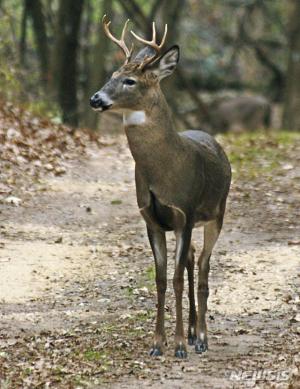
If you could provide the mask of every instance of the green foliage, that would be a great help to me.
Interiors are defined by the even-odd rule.
[[[286,156],[286,149],[294,145],[295,141],[300,139],[297,133],[282,131],[268,132],[270,133],[262,132],[247,133],[238,135],[234,134],[229,134],[224,137],[224,141],[228,146],[228,156],[232,166],[234,178],[244,177],[250,179],[260,176],[267,175],[279,167],[284,163]]]
[[[89,361],[98,361],[102,360],[106,358],[106,354],[104,352],[100,352],[95,350],[89,350],[84,353],[84,358]]]
[[[122,200],[116,199],[114,200],[112,200],[111,203],[113,205],[118,205],[122,204]]]
[[[48,117],[53,120],[54,123],[58,124],[62,123],[62,121],[60,111],[58,105],[54,102],[49,99],[46,99],[46,97],[41,97],[41,99],[24,102],[25,108],[34,114],[34,115],[39,116],[43,116]]]
[[[155,280],[155,269],[154,265],[149,266],[146,270],[146,276],[148,281],[150,282],[154,282]]]
[[[193,81],[199,87],[203,87],[213,90],[228,86],[236,88],[240,84],[254,87],[263,93],[269,91],[273,75],[272,71],[262,62],[256,58],[255,45],[259,45],[272,63],[283,71],[286,67],[286,46],[285,25],[287,21],[287,13],[285,3],[279,0],[258,2],[254,0],[232,0],[218,1],[204,0],[200,2],[193,1],[189,2],[182,17],[182,29],[180,39],[180,45],[183,50],[183,57],[189,59],[190,67],[193,63]]]
[[[22,90],[22,85],[19,78],[18,70],[2,60],[0,60],[0,90],[1,98],[5,100],[13,101],[17,99],[20,95]]]

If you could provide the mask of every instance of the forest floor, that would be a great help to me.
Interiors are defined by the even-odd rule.
[[[190,345],[187,360],[176,360],[173,355],[174,313],[174,296],[172,288],[173,262],[170,254],[166,308],[166,323],[168,346],[163,357],[152,359],[148,354],[154,327],[156,298],[153,262],[142,219],[139,214],[135,199],[134,166],[124,136],[107,137],[100,148],[87,143],[85,156],[73,154],[65,163],[62,174],[55,174],[51,169],[37,180],[30,178],[19,181],[6,194],[4,186],[0,210],[0,389],[33,388],[173,388],[298,388],[300,384],[300,294],[300,135],[279,132],[275,134],[257,134],[220,137],[233,165],[234,177],[229,199],[224,227],[211,259],[209,310],[208,314],[209,352],[198,356]],[[199,255],[203,231],[195,229],[193,238]],[[170,233],[168,240],[171,255],[174,250],[174,238]],[[187,292],[184,300],[185,324],[188,316]]]

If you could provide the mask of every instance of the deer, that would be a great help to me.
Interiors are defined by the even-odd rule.
[[[231,179],[231,167],[225,152],[213,137],[207,133],[196,130],[177,132],[173,124],[172,115],[160,86],[162,80],[173,73],[179,60],[179,48],[176,44],[167,50],[163,51],[167,33],[166,24],[161,42],[157,43],[155,22],[152,23],[152,40],[146,40],[131,30],[132,36],[145,46],[133,57],[134,43],[129,49],[125,41],[128,19],[124,25],[120,39],[115,38],[110,29],[111,22],[105,14],[102,20],[104,32],[124,53],[125,60],[121,67],[113,73],[108,82],[90,98],[90,105],[95,111],[102,112],[109,110],[123,113],[123,122],[129,147],[135,163],[136,196],[139,210],[146,224],[147,234],[154,257],[157,298],[156,322],[153,342],[149,354],[154,357],[162,355],[165,351],[166,342],[165,323],[165,297],[167,285],[167,255],[166,232],[173,231],[176,239],[175,258],[175,269],[173,277],[173,285],[176,303],[175,357],[182,359],[187,357],[187,345],[184,332],[182,308],[185,269],[187,268],[189,305],[188,344],[194,346],[196,354],[204,353],[208,348],[206,316],[209,291],[208,281],[210,256],[221,231]],[[196,310],[194,281],[195,249],[191,239],[193,228],[200,226],[204,226],[204,235],[203,248],[198,260],[198,285],[197,289],[198,309]]]
[[[246,96],[238,96],[220,99],[217,99],[210,104],[209,109],[212,114],[212,123],[214,130],[219,132],[236,131],[253,131],[260,128],[264,128],[267,130],[271,124],[272,108],[270,102],[265,97],[257,95],[250,96],[244,95]]]

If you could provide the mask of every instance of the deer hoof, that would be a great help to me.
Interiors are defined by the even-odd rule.
[[[187,352],[184,346],[183,345],[179,345],[175,350],[175,357],[180,359],[184,359],[187,358]]]
[[[195,344],[195,351],[197,354],[201,354],[207,351],[208,350],[208,346],[207,342],[203,341],[198,339]]]
[[[196,343],[197,337],[198,336],[194,335],[189,334],[188,337],[188,344],[191,345],[195,345]]]
[[[151,357],[155,357],[163,355],[163,353],[161,349],[157,347],[152,347],[149,353],[149,354]]]

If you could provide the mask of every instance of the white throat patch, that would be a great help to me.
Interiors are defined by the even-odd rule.
[[[141,125],[145,123],[146,121],[146,116],[145,111],[134,111],[132,112],[123,114],[123,122],[124,126],[137,125]]]

